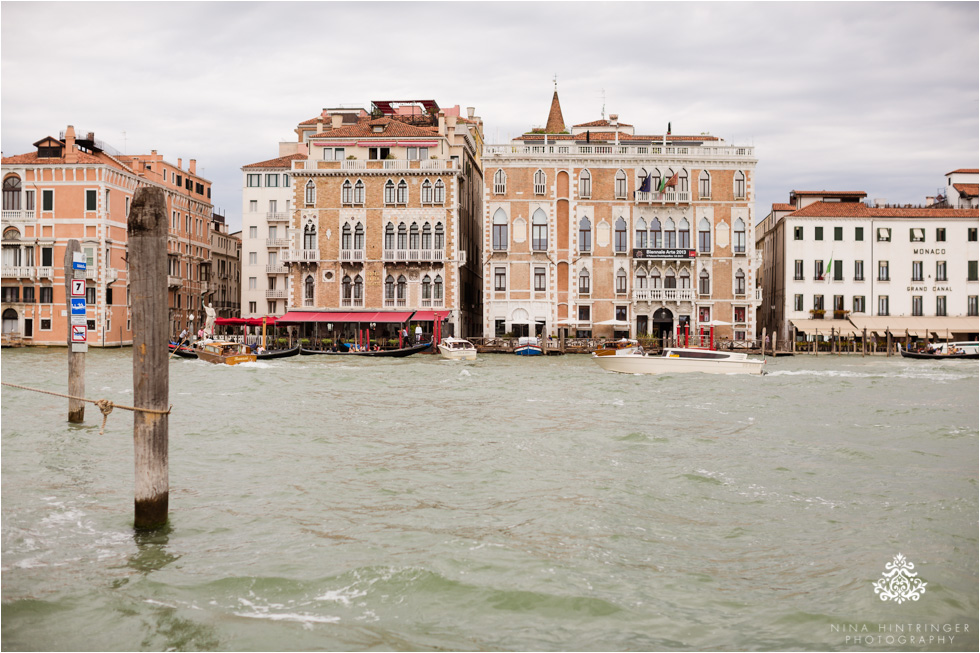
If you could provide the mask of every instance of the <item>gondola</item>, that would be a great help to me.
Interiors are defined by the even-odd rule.
[[[183,358],[196,359],[198,358],[197,354],[192,348],[185,345],[179,345],[176,343],[170,342],[168,345],[169,352],[173,355]]]
[[[298,345],[289,349],[273,350],[262,353],[257,353],[257,360],[266,360],[284,358],[295,356],[300,354],[301,347]]]
[[[903,358],[923,360],[978,360],[980,354],[976,353],[956,353],[952,354],[919,352],[913,351],[909,351],[902,349],[900,352]]]
[[[300,353],[303,355],[325,355],[345,357],[350,356],[373,357],[405,357],[428,350],[432,345],[431,341],[400,349],[371,351],[348,351],[344,352],[317,350],[301,349]]]

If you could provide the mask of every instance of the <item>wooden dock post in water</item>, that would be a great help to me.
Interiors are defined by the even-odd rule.
[[[166,411],[169,397],[167,261],[167,240],[169,221],[164,191],[160,188],[141,187],[136,190],[128,218],[128,255],[132,308],[134,405],[139,408]],[[147,413],[137,410],[134,414],[135,488],[135,528],[142,529],[164,526],[168,518],[169,484],[168,453],[168,414]]]
[[[75,397],[84,397],[85,391],[85,350],[88,343],[83,343],[77,348],[72,342],[72,281],[75,277],[73,266],[75,253],[82,253],[79,241],[71,238],[66,246],[64,264],[65,290],[65,297],[68,320],[67,336],[68,354],[68,394]],[[84,423],[84,402],[79,399],[69,399],[68,418],[69,423]],[[85,271],[82,269],[80,279],[83,291],[85,286]],[[87,332],[86,315],[81,315],[82,320]]]

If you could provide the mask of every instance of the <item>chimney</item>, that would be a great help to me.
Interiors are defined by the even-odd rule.
[[[446,135],[446,117],[444,111],[439,111],[437,115],[438,115],[438,133],[441,135]]]
[[[181,170],[182,168],[182,158],[178,158],[177,161],[177,166],[178,170]]]
[[[66,147],[65,154],[65,163],[78,163],[78,157],[75,142],[75,132],[72,125],[68,125],[65,135],[65,143]]]
[[[196,174],[196,160],[194,159],[190,159],[189,162],[189,173],[193,175]]]
[[[467,113],[468,119],[472,120],[474,118],[475,114],[475,107],[467,107]]]
[[[333,114],[331,117],[331,129],[338,129],[342,126],[343,122],[343,114]]]
[[[611,114],[609,115],[610,123],[613,126],[618,126],[618,114]]]
[[[446,117],[446,125],[449,130],[454,130],[457,123],[457,115],[451,115]]]
[[[316,125],[316,133],[321,133],[324,131],[323,128],[324,123],[323,122],[323,117],[321,116],[317,118]]]

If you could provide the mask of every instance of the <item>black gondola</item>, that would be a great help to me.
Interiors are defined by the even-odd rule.
[[[976,360],[980,359],[980,354],[976,353],[958,353],[950,354],[909,351],[902,349],[900,352],[903,358],[923,360]]]
[[[430,348],[433,344],[429,342],[399,349],[371,351],[348,351],[344,352],[320,350],[301,349],[300,353],[303,355],[321,355],[342,356],[385,357],[403,357],[422,352]]]
[[[300,354],[301,347],[297,345],[297,346],[289,349],[275,350],[268,351],[264,353],[256,353],[258,360],[266,360],[284,358],[295,356]]]
[[[167,344],[170,353],[182,358],[197,359],[198,357],[195,351],[191,348],[185,345],[179,345],[176,343],[171,342]]]

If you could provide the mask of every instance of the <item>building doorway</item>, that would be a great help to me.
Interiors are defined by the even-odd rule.
[[[666,339],[671,337],[673,331],[674,321],[673,313],[668,309],[662,307],[655,312],[652,319],[652,336],[660,338],[662,342]]]

